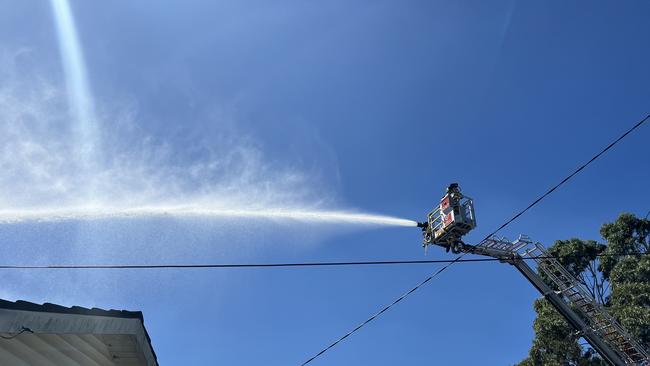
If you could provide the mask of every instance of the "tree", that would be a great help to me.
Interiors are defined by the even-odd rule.
[[[607,303],[613,316],[635,337],[648,346],[650,342],[650,256],[603,257],[600,266],[604,277],[611,283],[612,291]],[[605,253],[611,254],[620,253],[648,253],[650,246],[650,220],[637,218],[630,214],[622,214],[616,222],[603,225],[600,232],[603,237],[608,243]]]
[[[608,245],[600,244],[594,241],[575,239],[556,241],[549,249],[550,254],[559,257],[559,262],[587,288],[595,299],[605,307],[632,335],[645,344],[650,344],[650,256],[598,256],[601,255],[647,253],[650,248],[650,221],[638,218],[631,214],[622,214],[615,222],[604,224],[599,232]],[[606,364],[592,349],[580,343],[580,338],[572,328],[547,300],[542,298],[535,301],[534,306],[537,316],[533,325],[535,335],[528,357],[517,365],[521,366],[597,366]]]

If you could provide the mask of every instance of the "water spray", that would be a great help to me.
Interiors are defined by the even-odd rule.
[[[282,221],[294,221],[317,224],[354,224],[359,225],[417,227],[417,222],[410,220],[388,216],[354,212],[319,210],[289,209],[285,208],[269,209],[241,209],[213,208],[202,206],[171,206],[156,206],[115,208],[103,206],[99,207],[87,207],[23,210],[0,210],[0,223],[6,224],[28,222],[84,221],[91,220],[154,218],[159,217],[226,219],[232,218],[249,219],[260,219]]]
[[[71,114],[74,124],[78,149],[77,155],[83,168],[88,169],[97,163],[99,147],[98,125],[93,98],[87,76],[87,69],[71,9],[68,0],[51,0],[52,7],[59,43],[60,53],[64,72]]]
[[[328,223],[416,227],[418,222],[388,216],[332,210],[308,209],[292,207],[253,207],[244,204],[226,207],[181,200],[180,204],[164,205],[158,204],[152,205],[134,206],[121,202],[110,202],[106,204],[100,199],[98,204],[52,208],[0,210],[0,223],[41,222],[160,217],[212,218],[217,219],[239,218],[246,219],[287,220],[314,223]],[[95,107],[87,74],[87,68],[69,0],[50,0],[57,32],[68,95],[71,116],[76,134],[76,156],[79,160],[79,173],[83,176],[85,192],[80,192],[77,196],[88,202],[98,202],[99,185],[95,184],[99,171],[97,167],[100,160],[101,142],[99,134],[99,122],[95,112]]]

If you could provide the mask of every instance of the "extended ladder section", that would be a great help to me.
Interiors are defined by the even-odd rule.
[[[513,265],[533,284],[560,313],[590,344],[601,356],[614,365],[650,365],[650,353],[638,342],[598,303],[594,299],[590,292],[538,243],[533,243],[527,236],[521,236],[511,243],[508,239],[494,237],[487,239],[467,251],[472,253],[494,257]],[[536,271],[529,266],[523,258],[532,258],[536,263]]]

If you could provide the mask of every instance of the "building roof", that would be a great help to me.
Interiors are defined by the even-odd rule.
[[[40,304],[24,301],[15,302],[0,300],[0,341],[0,364],[23,365],[94,365],[109,366],[114,365],[157,366],[158,362],[146,329],[142,312],[136,311],[92,309],[77,306],[67,307],[49,303]]]

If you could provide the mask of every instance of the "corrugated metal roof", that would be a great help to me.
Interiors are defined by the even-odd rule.
[[[144,323],[143,314],[139,311],[134,311],[118,310],[112,309],[108,310],[97,308],[88,308],[76,306],[68,307],[50,303],[38,304],[26,301],[20,300],[14,302],[0,299],[0,308],[7,309],[29,311],[45,312],[67,314],[114,317],[125,318],[134,318],[139,319]]]
[[[49,313],[68,314],[102,316],[108,316],[116,318],[140,319],[144,323],[144,318],[141,311],[114,310],[116,309],[105,310],[98,308],[86,308],[79,306],[68,307],[50,303],[38,304],[32,302],[20,300],[16,301],[9,301],[0,299],[0,309],[6,309],[30,311],[37,311]]]
[[[0,339],[0,365],[107,365],[157,366],[158,362],[145,327],[142,312],[136,311],[92,309],[77,306],[67,307],[49,303],[40,304],[24,301],[15,302],[0,300],[0,331],[6,335],[17,334],[24,326],[34,333],[25,332],[12,339]]]

